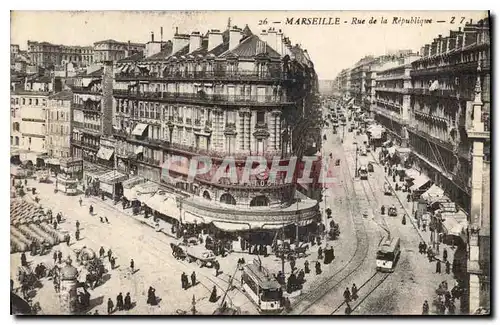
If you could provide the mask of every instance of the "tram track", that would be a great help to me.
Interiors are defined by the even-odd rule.
[[[343,165],[347,167],[342,169],[343,186],[346,193],[346,197],[349,208],[349,212],[355,228],[356,246],[354,254],[351,257],[341,268],[314,287],[310,289],[308,293],[300,297],[292,306],[292,314],[304,315],[314,305],[333,290],[339,287],[345,279],[352,275],[367,258],[369,245],[368,238],[363,220],[361,216],[359,202],[359,193],[356,192],[356,187],[351,175],[351,171],[345,154],[342,149],[343,158],[342,156]],[[349,190],[347,184],[352,185],[352,191]],[[299,306],[304,303],[306,306]],[[330,282],[335,281],[333,285]],[[355,204],[352,198],[354,198]]]

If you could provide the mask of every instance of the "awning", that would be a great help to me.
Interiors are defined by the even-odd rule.
[[[180,211],[178,207],[177,208],[177,203],[175,195],[168,193],[163,190],[159,190],[150,198],[144,202],[147,206],[156,211],[172,218],[179,220],[180,218]]]
[[[232,223],[224,222],[212,221],[213,225],[219,229],[229,232],[246,231],[250,230],[251,228],[252,227],[248,224],[242,223]],[[281,225],[280,228],[282,227]]]
[[[414,179],[413,184],[410,188],[413,191],[417,190],[421,188],[430,182],[430,179],[426,176],[422,174],[420,175]]]
[[[97,152],[97,157],[104,160],[110,160],[114,152],[114,150],[109,148],[104,147],[100,147],[98,153]]]
[[[446,234],[450,235],[459,236],[465,236],[465,229],[468,227],[467,216],[461,209],[456,213],[442,213],[441,216],[443,220],[442,224],[445,229]]]
[[[153,194],[158,191],[158,184],[153,182],[149,181],[144,183],[137,183],[135,186],[127,188],[124,187],[124,196],[127,200],[132,201],[137,200],[141,202],[145,202],[151,198]]]
[[[183,221],[184,223],[197,224],[205,224],[206,222],[204,218],[200,216],[198,216],[188,212],[185,212],[183,216]]]
[[[421,198],[429,202],[433,201],[434,200],[439,197],[442,197],[444,194],[444,190],[443,190],[436,185],[434,183],[428,190],[421,195]]]
[[[148,124],[147,124],[140,123],[136,125],[132,133],[132,135],[138,136],[142,136],[144,132],[148,126]]]
[[[135,148],[134,152],[136,155],[144,152],[142,151],[144,150],[143,146],[139,146]]]
[[[101,183],[114,184],[120,183],[128,178],[128,176],[119,172],[115,170],[106,173],[100,176],[99,175],[99,180]]]
[[[143,177],[139,176],[135,176],[131,178],[130,178],[123,182],[122,186],[125,188],[132,188],[137,185],[143,182],[145,182],[145,180]]]

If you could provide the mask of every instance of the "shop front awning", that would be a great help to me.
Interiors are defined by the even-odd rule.
[[[139,176],[135,176],[133,177],[128,179],[122,183],[123,188],[126,189],[126,188],[130,189],[139,184],[145,182],[145,180],[143,177]]]
[[[138,136],[142,136],[143,135],[145,131],[148,126],[148,124],[146,124],[140,123],[136,125],[132,133],[132,135]]]
[[[206,224],[205,218],[201,216],[195,215],[191,213],[187,212],[185,212],[183,216],[183,221],[184,223],[195,224]]]
[[[426,185],[430,182],[430,179],[426,176],[422,174],[420,175],[418,175],[413,181],[413,185],[409,188],[413,191],[418,190]]]
[[[129,177],[128,176],[119,172],[115,170],[106,173],[100,176],[99,175],[99,180],[101,183],[114,184],[120,183],[127,179]]]
[[[160,213],[175,219],[180,220],[180,211],[177,205],[177,201],[175,195],[167,192],[163,190],[159,190],[151,197],[143,202],[152,209]]]
[[[252,228],[251,227],[248,223],[232,223],[226,222],[212,221],[213,225],[219,229],[228,232],[248,231]]]
[[[465,230],[468,226],[467,215],[461,210],[457,211],[459,212],[453,213],[441,213],[442,220],[442,224],[445,229],[445,234],[461,237],[465,237]]]
[[[97,157],[104,160],[110,160],[114,152],[114,150],[109,148],[104,147],[100,147],[98,152],[97,153]]]
[[[421,195],[421,198],[429,202],[431,202],[437,198],[442,197],[444,194],[444,190],[443,190],[439,187],[437,185],[433,184],[428,190]]]

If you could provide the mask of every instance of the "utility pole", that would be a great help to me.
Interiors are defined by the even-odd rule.
[[[355,177],[358,177],[359,176],[358,169],[358,146],[357,142],[354,142],[355,146],[356,146],[355,159]]]

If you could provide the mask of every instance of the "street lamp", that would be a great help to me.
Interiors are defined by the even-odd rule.
[[[358,144],[357,142],[353,142],[353,143],[356,147],[355,160],[355,177],[358,177],[359,176],[358,169]]]

